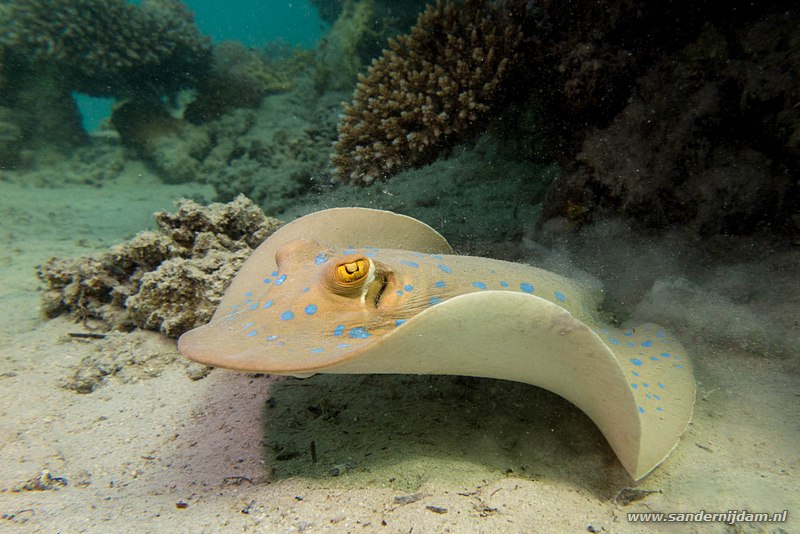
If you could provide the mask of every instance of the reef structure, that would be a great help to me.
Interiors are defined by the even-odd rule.
[[[158,230],[141,232],[131,240],[114,246],[107,252],[79,258],[52,258],[38,268],[38,277],[47,285],[42,297],[43,312],[49,317],[64,315],[107,329],[128,330],[139,328],[158,331],[174,337],[209,320],[230,280],[253,249],[282,224],[279,220],[265,216],[254,203],[242,195],[230,203],[202,206],[190,200],[181,200],[176,213],[159,212],[155,215]]]
[[[361,185],[387,178],[408,167],[420,166],[432,161],[448,148],[477,132],[493,110],[498,109],[505,99],[505,83],[522,61],[524,2],[517,0],[489,1],[485,0],[447,1],[439,0],[436,5],[430,5],[420,16],[410,33],[389,41],[389,48],[373,61],[366,74],[360,76],[351,104],[345,104],[331,161],[340,180]]]
[[[98,97],[122,97],[145,92],[162,95],[190,86],[207,69],[211,54],[211,41],[197,30],[191,13],[183,3],[176,0],[144,0],[137,6],[122,0],[34,0],[12,1],[3,10],[0,20],[0,46],[5,47],[18,63],[38,70],[44,66],[55,69],[63,84],[74,90]]]

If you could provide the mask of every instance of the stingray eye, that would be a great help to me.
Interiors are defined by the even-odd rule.
[[[351,284],[360,280],[367,276],[369,272],[370,265],[367,259],[363,258],[359,258],[352,261],[338,264],[335,271],[337,280],[341,283],[346,284]]]
[[[366,292],[375,278],[376,267],[370,259],[363,256],[353,255],[341,258],[325,270],[323,276],[323,282],[330,291],[343,296],[352,297],[362,297]]]

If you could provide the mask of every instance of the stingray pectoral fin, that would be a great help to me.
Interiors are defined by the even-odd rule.
[[[624,332],[604,327],[585,324],[557,305],[535,296],[512,292],[486,291],[458,296],[424,311],[399,328],[352,356],[320,371],[339,373],[447,374],[488,377],[525,382],[551,391],[565,398],[587,414],[599,428],[632,478],[638,480],[651,471],[669,455],[690,420],[694,401],[695,385],[688,359],[675,360],[673,353],[682,352],[682,348],[655,325],[646,325],[634,332]],[[670,358],[658,356],[659,361],[648,359],[653,350],[662,351],[663,342],[670,344]],[[642,373],[647,374],[647,386],[642,385]]]
[[[389,248],[436,254],[452,254],[452,249],[443,236],[426,224],[411,217],[386,211],[367,208],[348,207],[323,210],[301,217],[281,227],[256,248],[244,263],[226,291],[224,298],[217,310],[216,317],[233,304],[243,300],[243,295],[252,289],[253,282],[264,278],[277,269],[275,258],[276,252],[287,242],[298,239],[309,239],[337,248],[369,246],[379,248]]]

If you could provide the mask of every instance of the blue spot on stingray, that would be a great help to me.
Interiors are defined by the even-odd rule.
[[[640,406],[638,408],[639,413],[644,414],[645,412],[644,408]]]
[[[652,356],[649,358],[653,361],[659,361],[659,358],[656,356]]]
[[[434,283],[434,287],[439,288],[444,288],[446,285],[444,281],[440,280]]]
[[[307,287],[303,289],[302,292],[305,293],[309,291],[311,289]]]
[[[638,372],[634,371],[632,371],[632,375],[638,377],[641,375]]]
[[[276,335],[271,335],[266,338],[268,342],[269,341],[273,341],[279,337]]]
[[[319,347],[321,348],[316,348],[310,349],[310,352],[315,353],[319,353],[324,352],[324,348]]]
[[[272,282],[271,278],[266,278],[262,281],[264,282],[262,283],[269,284]]]
[[[345,329],[345,325],[338,325],[334,330],[332,335],[337,337],[342,335]]]
[[[369,337],[371,334],[367,330],[362,327],[355,327],[351,328],[348,335],[352,338],[361,338],[361,339]]]
[[[646,341],[641,343],[641,346],[645,347],[649,347],[652,346],[653,343],[652,340],[648,340]]]
[[[408,284],[403,287],[403,290],[407,292],[411,292],[414,288],[412,285]]]
[[[245,303],[251,303],[253,300],[249,298],[245,300]]]
[[[562,293],[559,291],[555,291],[554,293],[555,297],[558,301],[563,302],[566,300],[566,296]]]
[[[506,281],[502,280],[499,282],[501,286],[502,287],[506,288],[509,287],[509,283]]]
[[[640,360],[636,358],[631,358],[630,361],[633,364],[637,366],[641,366],[643,362]]]
[[[345,348],[351,346],[351,344],[349,343],[343,343],[338,345],[334,348],[340,349]]]
[[[647,388],[649,387],[649,383],[642,383],[643,387]]]
[[[656,411],[661,412],[663,412],[663,408],[662,407],[658,407],[657,406]]]
[[[248,292],[244,294],[244,296],[249,297],[250,297],[254,294],[252,292]]]
[[[403,295],[403,291],[402,290],[398,290],[397,293],[398,296],[402,296]]]
[[[311,304],[307,306],[306,306],[304,310],[305,313],[310,316],[311,315],[315,314],[317,312],[318,308],[315,304]]]
[[[399,263],[406,265],[413,268],[419,268],[419,263],[407,260],[399,260]]]
[[[664,338],[666,334],[665,333],[663,330],[657,330],[655,335],[659,338]]]
[[[231,309],[235,309],[239,308],[239,305],[233,305],[232,304]]]
[[[348,255],[355,254],[356,252],[355,248],[349,247],[347,249],[343,251],[343,253]]]
[[[620,341],[618,339],[611,337],[609,338],[609,342],[615,345],[620,345]]]
[[[314,258],[314,262],[316,265],[320,265],[326,263],[328,260],[327,254],[323,253],[321,253]]]
[[[269,300],[261,307],[264,309],[266,309],[272,306],[274,302],[273,300]]]
[[[520,286],[521,291],[522,291],[526,293],[532,293],[536,290],[535,289],[533,285],[529,283],[521,283]]]
[[[671,354],[667,352],[663,352],[662,351],[661,356],[665,358],[670,358],[671,356]]]
[[[253,303],[253,304],[249,306],[250,311],[251,310],[254,310],[258,308],[258,303]]]
[[[472,285],[477,288],[480,289],[486,289],[487,287],[485,283],[480,281],[477,281],[472,284]]]
[[[256,323],[254,322],[248,322],[241,327],[244,328],[248,328],[254,325]]]
[[[294,318],[294,316],[293,312],[287,310],[283,312],[280,317],[282,321],[286,321],[290,320]]]
[[[395,326],[398,327],[407,321],[404,319],[397,319],[395,322]]]
[[[434,296],[429,299],[429,305],[432,306],[442,302],[442,299]]]
[[[274,271],[271,273],[271,277],[272,275],[273,277],[278,275],[278,271]]]
[[[638,384],[634,383],[632,383],[631,386],[634,389],[638,389]]]
[[[629,347],[635,347],[636,345],[636,343],[634,342],[628,342],[625,344]]]
[[[442,256],[438,254],[431,254],[430,256],[438,260],[441,260],[442,258]]]
[[[653,394],[653,398],[655,398],[657,400],[661,400],[661,399],[657,394]]]
[[[657,384],[661,389],[665,389],[666,387],[663,383],[659,383]]]
[[[651,394],[647,393],[646,396],[646,398],[650,399],[651,401],[652,399],[653,398]]]
[[[679,364],[677,365],[676,366],[677,369],[681,369],[684,367],[680,364]]]
[[[286,280],[287,276],[285,273],[284,275],[282,275],[278,278],[275,281],[275,285],[280,285]]]
[[[252,337],[258,334],[257,333],[256,331],[251,331],[246,334],[248,338],[249,337]]]
[[[624,332],[623,335],[628,337],[633,336],[633,332],[631,331],[627,331],[629,332]]]
[[[448,266],[444,264],[438,264],[438,268],[444,272],[448,274],[452,273],[452,269]]]

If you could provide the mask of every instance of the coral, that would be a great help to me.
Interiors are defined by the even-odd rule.
[[[389,47],[370,67],[366,75],[360,78],[351,104],[345,107],[332,160],[339,178],[347,182],[367,184],[377,179],[384,179],[409,166],[418,166],[431,162],[444,150],[474,134],[504,101],[504,85],[515,68],[521,64],[522,25],[524,2],[516,0],[493,2],[482,0],[468,0],[462,4],[449,0],[427,8],[409,34],[390,40]]]
[[[135,99],[118,104],[113,111],[111,122],[119,134],[122,144],[153,165],[161,178],[167,183],[181,183],[197,180],[201,172],[201,162],[211,149],[211,139],[207,132],[185,120],[172,116],[159,100]]]
[[[15,165],[19,156],[19,151],[22,145],[22,130],[14,119],[15,115],[14,110],[8,107],[0,106],[0,168],[6,168]]]
[[[226,41],[214,46],[212,64],[209,73],[198,81],[195,99],[188,106],[184,117],[192,123],[201,123],[216,118],[237,108],[257,108],[266,94],[290,91],[294,87],[283,61],[271,60],[247,48],[235,41]]]
[[[800,96],[796,80],[800,75],[800,38],[796,37],[800,14],[783,11],[765,15],[735,29],[707,25],[692,44],[663,58],[640,78],[635,95],[607,127],[599,128],[587,134],[571,170],[555,182],[545,206],[544,218],[563,217],[579,225],[612,214],[622,214],[647,226],[662,228],[677,224],[688,225],[701,234],[744,233],[769,226],[774,231],[798,231],[791,218],[800,208],[800,185],[790,177],[800,174],[800,152],[797,141],[800,130],[800,112],[795,105]]]
[[[51,318],[66,313],[79,320],[100,320],[109,328],[128,330],[136,327],[161,331],[173,337],[208,320],[220,300],[227,284],[252,250],[281,224],[278,220],[266,217],[247,197],[241,196],[232,202],[203,207],[192,201],[182,200],[175,214],[160,212],[155,215],[157,230],[140,233],[129,241],[115,246],[107,253],[75,259],[52,258],[38,268],[38,276],[48,286],[43,294],[43,312]]]
[[[346,1],[338,18],[319,44],[316,51],[318,62],[315,84],[318,88],[337,90],[351,90],[356,82],[358,74],[365,62],[374,55],[369,52],[370,45],[377,41],[382,42],[381,32],[374,28],[374,0]],[[374,52],[380,52],[380,48]]]
[[[65,87],[91,95],[123,97],[138,94],[170,94],[181,88],[189,86],[206,70],[210,56],[210,40],[199,33],[186,6],[177,0],[143,0],[138,7],[123,0],[11,0],[0,17],[0,43],[20,64],[41,66],[35,70],[55,68]]]

